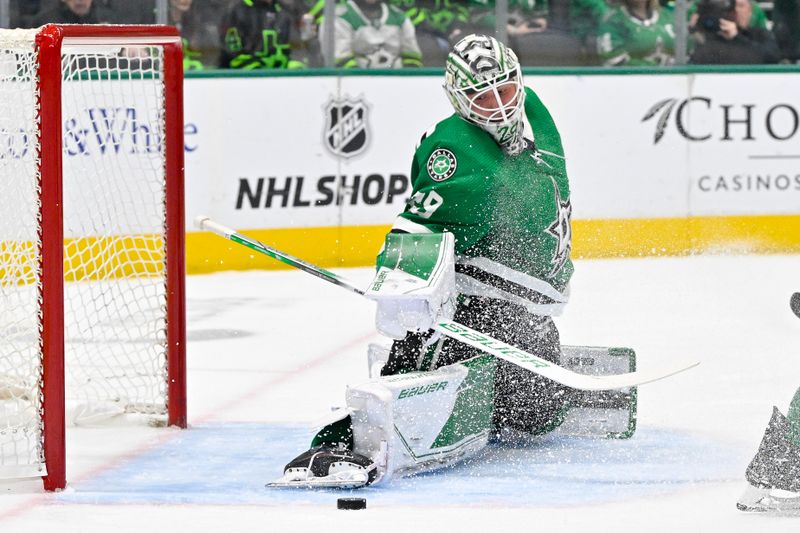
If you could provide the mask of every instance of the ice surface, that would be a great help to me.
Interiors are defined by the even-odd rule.
[[[634,347],[642,370],[674,357],[702,359],[700,368],[639,389],[639,431],[628,441],[599,441],[550,437],[524,445],[491,446],[468,464],[359,491],[368,501],[367,511],[336,511],[336,498],[353,494],[348,491],[267,490],[263,484],[280,475],[283,464],[307,447],[314,423],[344,401],[344,385],[367,378],[366,344],[379,340],[373,328],[373,303],[305,274],[295,271],[226,273],[188,278],[189,396],[189,430],[109,426],[68,429],[68,490],[45,495],[38,480],[0,484],[0,531],[15,531],[228,531],[405,531],[413,529],[448,531],[683,531],[795,531],[800,519],[756,516],[736,511],[735,502],[744,487],[744,469],[757,447],[774,404],[784,412],[800,380],[800,321],[788,310],[788,297],[800,287],[799,256],[713,256],[684,258],[577,261],[568,310],[557,320],[563,343]],[[339,272],[365,285],[371,270],[352,269]]]

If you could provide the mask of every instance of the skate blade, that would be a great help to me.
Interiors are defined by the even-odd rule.
[[[775,489],[764,489],[748,486],[736,505],[739,510],[747,512],[757,512],[775,514],[780,514],[796,516],[800,515],[800,493],[791,492]]]
[[[266,488],[292,488],[315,489],[331,488],[344,489],[356,489],[366,486],[368,481],[368,477],[366,473],[359,472],[345,478],[338,478],[330,476],[319,478],[293,479],[281,478],[275,481],[266,484]]]

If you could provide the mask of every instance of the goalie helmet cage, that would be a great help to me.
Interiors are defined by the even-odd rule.
[[[180,35],[175,28],[162,26],[48,25],[34,30],[0,30],[0,178],[3,188],[0,209],[6,220],[0,220],[0,478],[42,477],[46,491],[66,487],[65,400],[75,394],[80,402],[114,402],[121,411],[165,417],[167,424],[186,428],[185,361],[183,137],[183,67]]]

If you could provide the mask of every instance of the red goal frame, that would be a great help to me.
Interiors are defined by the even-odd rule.
[[[43,402],[43,445],[47,475],[43,476],[44,488],[50,491],[64,488],[66,484],[65,407],[64,374],[64,306],[62,168],[61,50],[63,44],[86,44],[93,43],[151,45],[163,47],[165,131],[166,218],[167,340],[167,355],[168,379],[167,389],[168,425],[186,428],[185,307],[185,289],[183,109],[183,59],[181,38],[177,29],[169,26],[121,25],[58,25],[50,24],[42,27],[36,36],[39,70],[38,88],[39,120],[38,134],[41,201],[40,223],[41,313],[43,368],[42,384]]]

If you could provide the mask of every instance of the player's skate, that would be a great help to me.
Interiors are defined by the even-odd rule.
[[[308,450],[287,464],[284,470],[284,476],[274,482],[267,484],[268,487],[330,488],[359,488],[370,484],[376,479],[378,474],[377,465],[370,459],[363,455],[355,453],[345,448],[334,448],[326,446],[322,446]]]
[[[737,503],[737,508],[744,511],[770,512],[792,514],[800,514],[800,449],[789,438],[791,429],[788,419],[775,407],[772,416],[758,450],[746,471],[746,479],[750,485]]]

